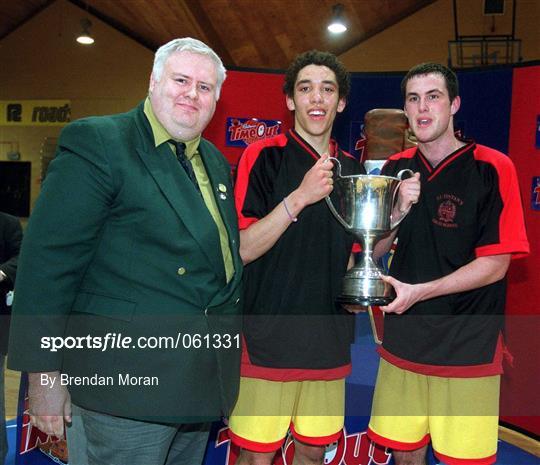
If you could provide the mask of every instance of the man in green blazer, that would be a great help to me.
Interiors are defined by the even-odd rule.
[[[11,329],[9,367],[29,372],[30,421],[48,434],[63,435],[65,422],[74,426],[67,430],[71,464],[200,464],[211,420],[227,415],[237,396],[240,346],[239,331],[241,264],[229,164],[216,148],[200,136],[213,115],[226,72],[220,58],[199,40],[187,38],[170,41],[156,52],[147,99],[129,113],[81,119],[66,126],[60,137],[56,156],[51,165],[29,222],[20,257]]]
[[[18,218],[0,211],[0,465],[4,465],[5,458],[8,451],[7,430],[6,432],[4,393],[4,365],[9,333],[11,302],[10,292],[13,288],[16,275],[18,258],[22,236],[22,228]]]

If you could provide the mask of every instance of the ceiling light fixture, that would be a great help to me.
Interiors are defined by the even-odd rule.
[[[327,28],[331,33],[335,34],[339,34],[345,32],[347,28],[343,20],[343,16],[344,6],[341,4],[335,4],[332,8],[332,19],[330,23]]]
[[[94,43],[94,40],[90,33],[90,28],[92,24],[90,20],[86,18],[84,18],[80,21],[82,29],[82,32],[76,39],[77,42],[84,45],[89,45]]]

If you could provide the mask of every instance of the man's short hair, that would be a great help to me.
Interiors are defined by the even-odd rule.
[[[325,66],[332,70],[335,74],[339,90],[339,98],[346,99],[349,94],[350,88],[350,76],[343,64],[338,59],[333,53],[315,50],[311,50],[298,55],[288,68],[286,72],[283,88],[283,92],[290,98],[294,98],[294,88],[298,74],[305,66],[312,65]]]
[[[177,52],[187,52],[207,56],[213,61],[216,67],[217,74],[216,99],[219,98],[221,87],[226,77],[226,70],[219,56],[209,47],[201,41],[188,37],[175,39],[163,45],[156,51],[154,61],[152,72],[155,80],[160,81],[165,63],[171,54]]]
[[[409,80],[416,76],[420,76],[430,74],[438,74],[442,75],[445,81],[450,101],[451,103],[459,94],[459,86],[456,74],[449,68],[441,64],[432,62],[428,62],[419,64],[410,69],[401,82],[401,90],[404,101],[406,97],[406,87]]]

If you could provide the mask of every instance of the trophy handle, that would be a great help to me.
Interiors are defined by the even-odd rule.
[[[341,172],[341,164],[339,160],[337,158],[333,157],[329,157],[328,160],[331,160],[337,163],[337,176],[341,178],[342,177]]]
[[[396,177],[400,180],[393,194],[393,198],[392,205],[396,204],[395,203],[397,194],[402,181],[403,175],[408,174],[411,176],[414,176],[414,172],[409,169],[403,169],[398,172]],[[409,207],[400,218],[400,219],[394,222],[391,215],[390,220],[391,218],[391,224],[390,226],[392,230],[400,224],[410,211],[411,207]]]
[[[342,226],[348,230],[352,229],[352,224],[348,224],[340,215],[335,208],[332,203],[329,196],[325,196],[325,200],[332,213],[336,219],[340,222]]]
[[[414,177],[414,172],[410,169],[403,169],[398,172],[396,177],[401,181],[403,177],[404,174],[409,174],[411,178],[413,175]]]
[[[352,224],[349,224],[342,218],[333,205],[331,200],[329,196],[325,196],[325,200],[327,204],[335,218],[339,221],[342,226],[348,230],[352,228]],[[341,163],[337,158],[333,157],[329,157],[328,159],[334,161],[337,165],[337,176],[341,179]]]

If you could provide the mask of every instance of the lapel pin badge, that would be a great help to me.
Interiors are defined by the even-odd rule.
[[[227,193],[227,187],[223,184],[220,183],[218,186],[218,190],[220,193],[220,197],[223,201],[224,200],[227,198],[226,191]]]

